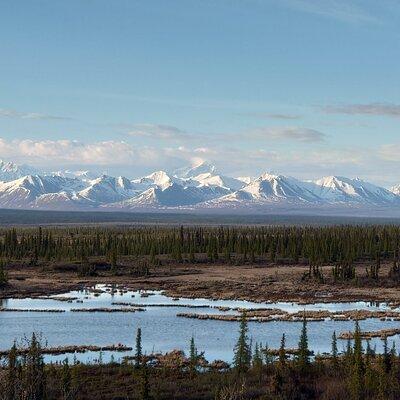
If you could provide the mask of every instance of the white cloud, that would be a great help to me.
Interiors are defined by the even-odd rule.
[[[383,160],[394,162],[400,162],[400,144],[387,144],[381,146],[378,153]]]
[[[22,112],[10,109],[0,109],[0,117],[13,118],[17,119],[38,120],[67,120],[71,118],[65,117],[52,115],[44,114],[33,112]]]
[[[122,141],[109,140],[87,143],[71,140],[38,140],[26,139],[10,141],[0,138],[0,157],[23,164],[31,164],[42,169],[49,170],[61,169],[68,166],[107,170],[116,174],[124,174],[132,178],[157,169],[173,170],[184,165],[205,161],[215,163],[220,171],[229,175],[256,175],[264,171],[273,171],[301,178],[315,178],[327,175],[343,175],[353,177],[359,176],[389,186],[400,181],[397,171],[400,166],[400,144],[392,144],[382,145],[378,150],[365,148],[333,148],[325,144],[316,149],[309,149],[305,153],[303,148],[289,150],[260,145],[255,148],[247,148],[230,145],[229,141],[216,145],[190,146],[138,146]]]
[[[367,104],[359,104],[337,105],[332,105],[323,107],[323,111],[330,114],[360,115],[381,116],[391,117],[395,117],[400,118],[400,105],[391,103],[371,103]]]
[[[286,6],[299,11],[324,17],[335,19],[339,21],[350,23],[355,23],[380,24],[381,22],[379,18],[366,10],[362,6],[362,1],[357,6],[357,2],[346,0],[279,0],[279,4]]]
[[[189,135],[185,131],[173,126],[161,124],[138,124],[134,125],[131,125],[129,130],[128,135],[134,137],[141,137],[159,139],[187,139]]]
[[[287,140],[294,141],[311,143],[316,142],[321,142],[326,139],[326,135],[323,133],[314,129],[297,127],[261,127],[256,129],[245,132],[241,136],[258,140],[264,139],[273,140]]]
[[[37,141],[29,139],[8,141],[0,138],[0,156],[10,158],[21,160],[25,162],[55,164],[79,164],[86,165],[90,164],[97,165],[106,165],[121,164],[127,162],[132,162],[138,155],[134,148],[129,144],[122,141],[109,141],[97,142],[86,144],[80,141],[68,140],[39,140]],[[145,154],[142,150],[141,154]],[[146,157],[150,156],[146,153]]]

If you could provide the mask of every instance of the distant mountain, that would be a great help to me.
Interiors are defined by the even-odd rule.
[[[396,195],[400,195],[400,184],[398,185],[396,185],[390,188],[389,190]]]
[[[101,175],[89,170],[77,170],[73,171],[69,170],[64,170],[60,171],[57,171],[45,174],[48,175],[55,175],[67,178],[76,178],[84,180],[92,180],[97,178]]]
[[[389,190],[383,188],[364,181],[360,179],[351,179],[343,177],[329,176],[330,177],[325,177],[314,182],[316,184],[314,193],[324,200],[333,203],[347,203],[351,202],[375,205],[389,205],[399,202],[399,196]]]
[[[321,199],[313,193],[313,186],[306,182],[300,181],[294,178],[288,177],[281,175],[274,175],[265,173],[241,189],[214,201],[220,207],[223,203],[227,204],[234,202],[247,203],[245,202],[268,203],[315,203]]]
[[[215,166],[207,162],[200,162],[200,163],[193,165],[195,166],[185,167],[174,171],[173,175],[180,178],[189,178],[197,176],[201,174],[209,174],[214,175],[218,172]]]
[[[7,162],[0,159],[0,181],[5,181],[5,182],[18,179],[23,177],[27,175],[35,175],[41,173],[36,169],[27,165],[19,165],[12,162]]]
[[[140,193],[140,189],[135,189],[135,184],[125,177],[113,177],[104,175],[96,179],[88,182],[88,186],[82,190],[78,192],[78,196],[86,200],[94,205],[106,204],[124,200],[135,196]]]
[[[133,208],[176,207],[191,205],[198,203],[204,200],[200,193],[193,187],[186,188],[178,184],[174,183],[166,187],[153,187],[147,190],[135,197],[114,205],[115,207],[135,209]]]
[[[133,180],[134,183],[143,189],[146,189],[151,187],[155,187],[166,188],[170,186],[175,182],[180,182],[179,178],[168,175],[165,171],[156,171],[151,174],[141,178]]]
[[[191,182],[197,182],[199,186],[219,187],[234,191],[243,188],[245,185],[245,183],[237,179],[222,175],[214,175],[210,173],[205,173],[189,178]]]
[[[27,175],[27,176],[8,182],[0,182],[0,206],[6,208],[28,208],[35,207],[38,200],[43,196],[48,194],[73,193],[82,188],[83,186],[82,181],[55,176]]]
[[[220,174],[214,166],[208,163],[201,163],[169,174],[164,171],[156,171],[148,175],[131,180],[125,177],[115,177],[106,175],[96,176],[88,171],[65,171],[48,174],[38,172],[33,168],[12,163],[0,162],[0,176],[4,179],[0,183],[0,208],[27,208],[70,210],[144,210],[217,210],[249,212],[251,210],[263,211],[310,210],[348,210],[353,213],[359,210],[383,210],[400,213],[400,185],[387,189],[362,180],[336,176],[325,177],[314,181],[302,181],[295,178],[276,174],[264,173],[256,179],[248,178],[235,178]]]

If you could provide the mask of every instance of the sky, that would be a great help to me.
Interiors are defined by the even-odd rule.
[[[257,176],[265,171],[293,176],[302,179],[313,179],[328,175],[359,177],[388,187],[400,183],[400,0],[34,0],[0,1],[0,158],[49,170],[72,169],[90,169],[133,178],[160,169],[169,170],[205,160],[214,163],[221,172],[234,176]]]

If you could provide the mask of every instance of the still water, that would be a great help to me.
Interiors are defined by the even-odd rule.
[[[75,291],[53,297],[73,297],[78,299],[69,302],[59,301],[53,298],[29,299],[12,299],[0,300],[0,307],[15,309],[64,309],[65,313],[0,312],[0,350],[10,348],[15,340],[20,340],[25,336],[31,336],[32,332],[40,333],[49,347],[72,345],[93,345],[102,346],[120,343],[124,345],[134,347],[137,327],[142,329],[143,350],[147,353],[154,352],[164,352],[176,349],[188,350],[190,340],[193,335],[198,351],[204,351],[207,360],[221,359],[231,363],[240,323],[222,321],[189,319],[176,317],[177,313],[183,312],[211,314],[225,313],[213,307],[219,306],[249,308],[276,308],[291,312],[306,310],[319,310],[340,311],[360,309],[379,310],[389,309],[386,304],[372,304],[364,302],[342,303],[320,303],[309,305],[301,305],[285,302],[267,303],[255,303],[244,301],[215,301],[204,299],[183,299],[175,300],[155,291],[145,298],[139,291],[131,292],[113,291],[109,286],[97,285],[97,293],[91,290],[83,291]],[[249,322],[249,334],[253,343],[258,342],[267,343],[270,348],[278,348],[282,334],[285,333],[287,348],[297,347],[302,322],[282,322],[278,321],[265,323]],[[309,347],[316,353],[330,352],[331,347],[331,337],[334,331],[338,333],[354,329],[354,321],[332,321],[328,320],[321,322],[308,322]],[[114,301],[141,304],[147,311],[132,313],[80,313],[70,312],[74,308],[123,308],[119,305],[112,305]],[[361,329],[367,331],[400,327],[400,321],[381,321],[377,319],[368,319],[360,322]],[[99,358],[99,353],[76,354],[76,359],[92,362]],[[374,338],[370,343],[379,352],[382,348],[382,341]],[[393,341],[400,350],[400,337],[396,335],[388,339],[391,346]],[[174,307],[146,307],[146,304],[172,304]],[[47,361],[63,360],[65,356],[46,356]],[[113,353],[114,360],[118,360],[131,353]],[[204,305],[204,308],[183,308],[178,305]],[[108,361],[112,354],[106,351],[102,356],[103,361]],[[339,350],[343,350],[347,342],[338,340]],[[74,355],[67,355],[71,360]],[[235,311],[228,311],[229,315]]]

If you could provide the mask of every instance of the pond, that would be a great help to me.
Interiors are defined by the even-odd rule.
[[[233,350],[238,336],[239,322],[179,318],[175,315],[181,312],[189,312],[209,314],[222,314],[227,313],[215,307],[276,308],[291,312],[306,310],[319,310],[340,311],[365,309],[372,310],[390,310],[387,304],[372,304],[365,302],[339,303],[321,303],[306,305],[285,302],[267,303],[255,303],[244,301],[233,301],[198,299],[173,299],[164,295],[158,291],[146,292],[121,290],[105,285],[99,285],[94,288],[81,291],[74,291],[49,298],[19,299],[0,300],[0,307],[12,309],[66,310],[62,313],[42,312],[0,312],[0,350],[9,349],[15,340],[20,340],[25,336],[30,337],[33,332],[40,333],[49,347],[73,345],[92,345],[103,346],[120,343],[134,348],[136,332],[139,326],[142,330],[143,349],[145,353],[158,352],[165,352],[177,349],[188,351],[190,339],[194,337],[198,351],[205,351],[205,356],[209,361],[220,359],[228,362],[232,362]],[[282,334],[286,334],[286,348],[297,348],[302,322],[277,321],[262,323],[249,321],[249,332],[252,342],[268,344],[269,348],[278,348]],[[317,353],[330,352],[332,334],[354,329],[354,321],[326,321],[308,322],[308,336],[310,349]],[[120,309],[124,307],[115,303],[139,303],[145,312],[126,313],[120,312],[72,312],[71,309],[110,308]],[[400,327],[399,321],[382,321],[377,318],[360,321],[361,330],[368,331]],[[76,354],[76,359],[94,363],[99,357],[99,353]],[[112,356],[116,361],[132,352],[115,353],[105,352],[101,356],[103,361],[108,361]],[[378,351],[382,351],[382,340],[373,338],[370,343]],[[388,338],[390,347],[395,341],[396,348],[400,348],[399,335]],[[65,359],[65,355],[45,356],[47,362]],[[339,352],[345,348],[346,341],[338,340]],[[185,305],[197,306],[195,309],[184,308]],[[69,302],[59,300],[71,298]],[[162,308],[162,304],[172,306]],[[75,355],[67,355],[71,360]],[[236,313],[230,309],[229,314]]]

